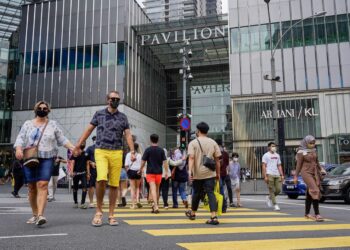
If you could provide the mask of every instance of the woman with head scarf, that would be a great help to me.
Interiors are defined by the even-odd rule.
[[[321,197],[320,187],[322,174],[318,159],[315,145],[316,143],[314,136],[308,134],[301,142],[296,156],[297,162],[296,170],[294,178],[294,183],[298,183],[298,176],[300,172],[303,179],[307,186],[306,198],[305,203],[305,218],[310,219],[320,222],[324,220],[320,214],[319,209],[319,201]],[[311,204],[313,205],[315,216],[310,214]]]

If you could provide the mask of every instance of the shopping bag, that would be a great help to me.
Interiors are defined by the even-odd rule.
[[[218,181],[217,180],[215,186],[214,190],[214,194],[216,198],[217,208],[217,214],[220,216],[222,213],[223,197],[220,193],[220,186]],[[205,209],[210,212],[209,201],[208,195],[206,193],[205,196],[203,200],[204,206]]]
[[[62,168],[59,168],[59,173],[58,180],[60,180],[65,177],[66,177],[66,174]]]

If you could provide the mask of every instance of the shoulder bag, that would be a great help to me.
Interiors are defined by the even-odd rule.
[[[23,154],[24,155],[23,160],[24,161],[23,165],[31,168],[36,167],[39,165],[38,152],[38,150],[39,144],[42,138],[46,128],[48,124],[48,120],[45,125],[41,135],[39,139],[37,144],[35,146],[29,147],[24,149]]]
[[[197,139],[199,145],[203,156],[202,157],[202,164],[206,167],[212,171],[215,171],[216,169],[216,164],[215,160],[214,160],[210,158],[206,155],[204,154],[200,141]]]

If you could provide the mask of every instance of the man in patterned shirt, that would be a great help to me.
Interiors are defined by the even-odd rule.
[[[111,91],[107,96],[107,100],[108,106],[104,109],[100,110],[96,112],[87,128],[83,133],[76,146],[75,151],[79,151],[81,143],[87,139],[97,126],[95,156],[97,175],[96,194],[97,202],[96,213],[92,221],[92,226],[102,226],[102,204],[107,182],[109,177],[109,214],[108,221],[109,225],[114,226],[118,225],[118,223],[114,216],[114,211],[117,195],[117,189],[119,185],[119,182],[122,165],[123,151],[122,139],[124,133],[131,153],[131,160],[134,161],[135,157],[134,144],[126,115],[117,110],[120,100],[119,92],[115,91]]]

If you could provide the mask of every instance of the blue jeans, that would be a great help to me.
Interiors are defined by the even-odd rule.
[[[24,166],[23,168],[25,180],[25,183],[32,183],[40,181],[49,181],[51,177],[54,162],[53,158],[45,159],[39,158],[39,165],[36,167],[30,167]]]
[[[172,188],[173,204],[174,206],[178,206],[177,195],[177,194],[178,189],[182,200],[183,201],[187,200],[187,197],[185,189],[186,187],[186,182],[184,182],[172,181]]]

